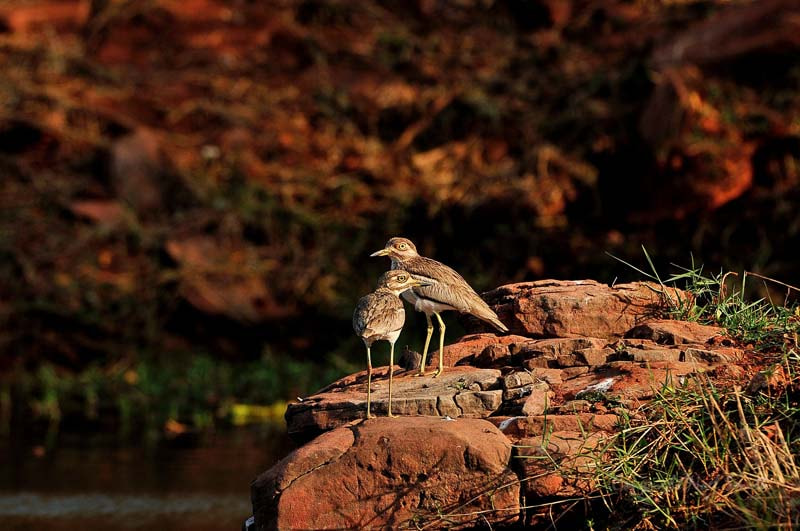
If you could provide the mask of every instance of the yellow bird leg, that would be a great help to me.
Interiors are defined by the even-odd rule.
[[[439,365],[438,370],[434,373],[433,377],[435,378],[439,376],[443,371],[443,357],[444,339],[446,326],[441,317],[440,314],[435,312],[434,314],[439,322],[440,330],[439,353]]]
[[[371,382],[372,372],[371,355],[370,348],[371,347],[367,346],[367,363],[368,375],[367,412],[366,419],[372,418],[370,409],[371,405]]]
[[[389,378],[389,386],[388,417],[396,417],[392,413],[392,396],[393,374],[393,368],[394,346],[393,341],[390,345],[390,355]]]
[[[427,333],[422,356],[421,363],[418,375],[420,376],[424,376],[426,365],[427,358],[427,354],[434,327],[430,316],[426,312],[427,325]]]

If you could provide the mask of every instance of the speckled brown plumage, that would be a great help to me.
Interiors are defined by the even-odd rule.
[[[428,325],[420,370],[420,375],[424,375],[426,358],[433,329],[431,315],[437,317],[440,327],[439,367],[434,376],[438,376],[443,370],[443,352],[445,325],[439,313],[443,311],[452,310],[470,314],[492,325],[502,332],[508,332],[508,328],[501,322],[496,314],[464,279],[453,269],[435,260],[418,255],[414,243],[405,238],[393,238],[388,241],[383,249],[372,254],[372,256],[389,256],[392,261],[391,269],[407,271],[415,278],[429,284],[404,292],[402,297],[413,304],[416,310],[425,313]]]

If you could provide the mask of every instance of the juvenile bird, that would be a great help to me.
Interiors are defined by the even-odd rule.
[[[394,237],[387,242],[384,248],[370,255],[391,257],[391,270],[406,270],[414,278],[425,282],[429,285],[416,287],[402,294],[403,298],[414,305],[416,311],[425,313],[427,321],[427,333],[423,351],[419,375],[424,375],[428,349],[433,330],[431,315],[436,316],[440,327],[439,356],[439,367],[433,377],[440,375],[443,370],[443,352],[445,328],[440,312],[447,310],[456,310],[462,313],[467,313],[491,324],[501,332],[508,332],[508,328],[501,322],[495,312],[487,305],[467,282],[453,269],[435,260],[419,255],[414,244],[406,238]]]
[[[415,278],[405,271],[397,270],[390,270],[379,277],[377,290],[359,299],[353,315],[353,327],[356,333],[364,341],[367,351],[368,386],[367,409],[367,418],[371,418],[371,380],[372,376],[371,347],[375,341],[385,340],[390,343],[389,395],[388,416],[393,417],[392,410],[392,390],[394,345],[399,336],[405,320],[405,313],[402,302],[399,298],[400,294],[414,287],[427,286],[427,282]]]

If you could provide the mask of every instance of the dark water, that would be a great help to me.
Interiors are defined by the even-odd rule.
[[[237,529],[251,513],[249,483],[260,473],[286,454],[292,447],[280,425],[239,428],[150,445],[119,444],[112,436],[63,435],[49,441],[49,450],[39,441],[24,436],[0,439],[0,531],[55,530],[104,531],[116,529],[191,530],[195,531]]]

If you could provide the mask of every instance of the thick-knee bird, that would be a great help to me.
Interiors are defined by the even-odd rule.
[[[392,390],[394,345],[399,336],[405,320],[405,313],[402,302],[399,298],[400,294],[414,287],[419,287],[427,285],[425,281],[414,278],[410,273],[399,270],[390,270],[382,275],[379,279],[377,289],[359,300],[353,315],[353,327],[357,335],[362,338],[367,350],[368,387],[367,402],[367,418],[371,418],[371,380],[372,376],[371,347],[375,341],[384,340],[390,342],[389,389],[388,416],[393,417],[392,410]]]
[[[443,353],[445,325],[440,315],[441,311],[454,310],[472,315],[492,325],[501,332],[508,332],[508,328],[501,322],[496,314],[465,280],[453,269],[435,260],[419,255],[414,244],[406,238],[394,237],[387,242],[384,248],[370,255],[391,257],[391,270],[406,270],[414,278],[425,282],[429,285],[416,287],[402,294],[403,298],[414,305],[415,310],[425,313],[428,325],[419,374],[424,376],[428,349],[433,331],[431,315],[435,316],[439,324],[440,331],[439,342],[439,367],[433,377],[440,375],[443,370]]]

